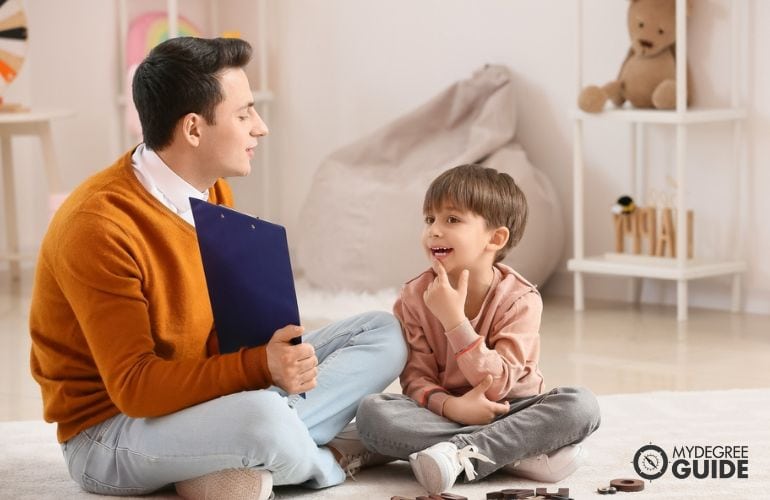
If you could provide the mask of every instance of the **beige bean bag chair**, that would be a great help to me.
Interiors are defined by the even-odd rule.
[[[516,112],[512,77],[507,67],[486,65],[469,79],[456,83],[420,107],[370,135],[330,155],[317,170],[310,192],[301,210],[295,265],[312,285],[335,290],[375,291],[382,288],[399,286],[428,267],[429,263],[420,246],[420,236],[423,224],[422,208],[423,196],[430,182],[444,170],[461,164],[479,162],[510,174],[525,193],[529,204],[529,218],[522,241],[509,254],[504,261],[537,285],[543,284],[559,262],[563,248],[564,234],[562,214],[556,193],[546,176],[530,164],[523,149],[515,142]]]

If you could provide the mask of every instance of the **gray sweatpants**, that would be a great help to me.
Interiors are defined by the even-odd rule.
[[[407,460],[409,455],[441,442],[448,441],[460,448],[470,445],[477,447],[479,452],[493,460],[494,464],[476,461],[477,480],[514,461],[554,451],[565,446],[579,442],[595,431],[600,425],[600,410],[595,396],[586,388],[555,388],[541,395],[510,400],[510,411],[489,424],[465,426],[446,419],[419,405],[409,397],[399,394],[374,394],[366,397],[359,406],[356,419],[359,432],[366,447],[381,454]]]

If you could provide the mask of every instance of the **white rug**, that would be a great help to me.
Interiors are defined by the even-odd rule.
[[[622,494],[611,498],[649,499],[732,498],[737,499],[770,498],[770,389],[746,390],[691,392],[661,392],[604,396],[599,398],[602,411],[602,427],[584,443],[590,454],[586,465],[559,485],[544,485],[554,492],[557,486],[569,487],[572,499],[607,498],[596,493],[596,487],[607,485],[612,478],[637,478],[631,462],[637,448],[651,442],[660,446],[670,455],[673,446],[748,445],[749,479],[676,479],[669,470],[662,478],[647,483],[643,492]],[[36,421],[0,423],[0,499],[93,499],[99,496],[83,493],[68,476],[55,435],[55,426]],[[276,498],[338,499],[389,499],[393,494],[414,497],[422,493],[405,462],[398,462],[379,468],[362,471],[356,478],[340,486],[321,491],[302,490],[298,487],[276,489]],[[486,492],[504,488],[535,487],[534,483],[497,474],[479,484],[455,486],[452,491],[466,496],[471,500],[483,500]],[[176,498],[168,493],[149,498]]]
[[[398,288],[386,288],[376,292],[328,291],[311,286],[304,278],[298,278],[295,283],[298,304],[302,323],[309,331],[334,321],[344,319],[356,314],[377,310],[391,312],[398,295]]]

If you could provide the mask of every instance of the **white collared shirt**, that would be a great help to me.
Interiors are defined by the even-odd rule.
[[[135,174],[140,182],[147,190],[151,194],[164,205],[191,225],[195,226],[190,204],[189,198],[196,198],[208,202],[208,191],[200,192],[168,167],[158,155],[142,143],[137,147],[132,156],[132,164]]]

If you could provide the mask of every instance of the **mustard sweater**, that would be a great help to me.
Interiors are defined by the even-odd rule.
[[[229,393],[268,387],[272,382],[267,366],[265,346],[222,355],[211,353],[209,337],[215,340],[214,324],[194,229],[147,192],[134,175],[130,151],[109,168],[91,177],[73,192],[55,214],[40,248],[30,312],[31,371],[41,388],[46,422],[58,422],[58,438],[61,443],[87,428],[120,413],[136,418],[159,417]],[[222,179],[210,189],[209,202],[232,205],[231,190]]]

